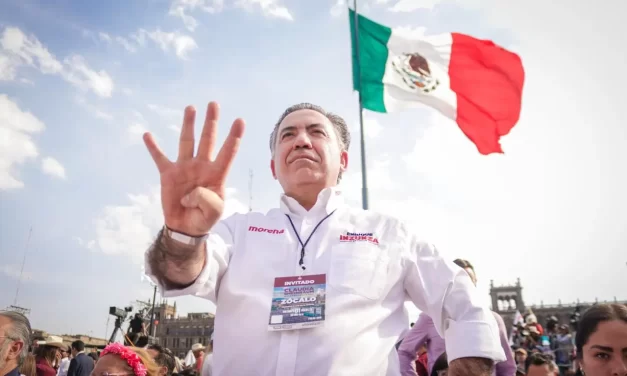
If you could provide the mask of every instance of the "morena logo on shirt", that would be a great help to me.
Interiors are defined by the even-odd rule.
[[[379,243],[378,239],[375,237],[373,233],[356,233],[348,232],[344,235],[340,234],[340,242],[359,242],[363,241],[372,243],[378,245]]]
[[[248,231],[251,232],[263,232],[271,234],[282,234],[286,231],[283,229],[280,230],[276,229],[270,229],[259,227],[253,226],[249,226]]]

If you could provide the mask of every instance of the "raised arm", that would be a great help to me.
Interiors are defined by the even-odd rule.
[[[144,141],[159,171],[161,186],[161,199],[165,225],[146,254],[146,266],[148,274],[167,290],[183,290],[197,280],[208,263],[206,239],[212,240],[209,233],[219,220],[224,208],[225,183],[227,175],[237,152],[244,130],[244,122],[240,119],[235,120],[227,137],[215,160],[212,157],[217,131],[219,108],[217,104],[213,102],[208,105],[205,121],[196,155],[194,155],[194,131],[195,109],[190,106],[186,107],[179,143],[178,159],[172,162],[163,154],[150,133],[144,134]],[[212,239],[217,248],[225,248],[224,240]]]

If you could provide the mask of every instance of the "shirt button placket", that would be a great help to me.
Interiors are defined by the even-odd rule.
[[[309,216],[305,216],[303,219],[299,234],[303,244],[307,241],[315,225]],[[309,249],[314,239],[311,239],[305,248],[305,251],[303,259],[304,262],[303,265],[306,269],[309,265],[310,255]],[[296,267],[299,272],[299,275],[303,275],[308,273],[307,268],[305,271],[297,262]],[[298,257],[300,260],[300,252],[302,247],[299,243],[298,253]]]

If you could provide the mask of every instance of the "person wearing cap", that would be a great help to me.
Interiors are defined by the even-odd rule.
[[[164,297],[191,295],[206,298],[216,304],[215,338],[218,343],[213,361],[213,375],[400,375],[395,345],[409,321],[404,305],[408,299],[434,319],[434,324],[451,345],[447,352],[451,375],[489,376],[494,363],[506,360],[499,340],[497,323],[467,274],[450,261],[443,259],[433,245],[422,241],[401,220],[371,211],[348,207],[338,183],[347,168],[350,137],[346,121],[314,104],[303,103],[288,108],[275,125],[270,137],[270,171],[283,189],[278,207],[264,213],[236,214],[220,221],[224,208],[227,176],[244,133],[244,120],[235,120],[221,150],[213,160],[218,118],[218,104],[210,103],[196,154],[194,134],[195,109],[186,107],[180,138],[177,161],[169,161],[148,132],[143,138],[160,174],[162,207],[165,225],[146,254],[146,274],[159,285]]]
[[[517,348],[514,352],[514,358],[518,369],[526,370],[527,362],[527,351],[523,348]]]

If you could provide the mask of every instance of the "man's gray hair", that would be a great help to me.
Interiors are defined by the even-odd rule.
[[[350,144],[350,133],[347,125],[344,119],[338,115],[328,112],[321,107],[317,105],[309,103],[298,103],[300,104],[293,105],[287,108],[276,123],[270,137],[269,144],[272,156],[274,157],[279,127],[283,120],[291,113],[301,110],[312,110],[318,112],[326,117],[332,124],[336,132],[340,148],[343,151],[348,151]],[[338,183],[341,178],[341,171],[338,177]]]
[[[31,327],[28,318],[18,312],[12,311],[0,311],[0,316],[7,318],[11,321],[11,326],[5,330],[4,334],[8,339],[16,341],[23,341],[23,347],[18,358],[18,368],[22,365],[25,359],[28,354],[31,336]]]

